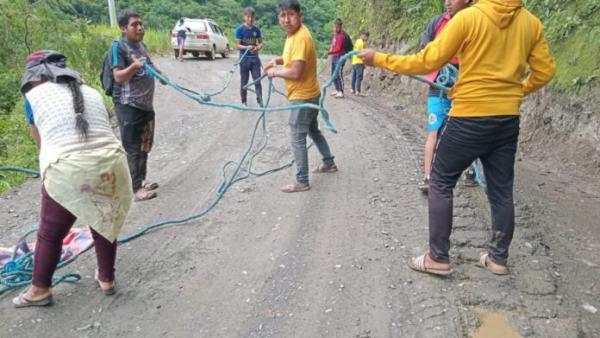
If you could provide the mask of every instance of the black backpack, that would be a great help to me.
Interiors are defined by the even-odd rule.
[[[114,54],[118,52],[118,48],[120,43],[118,39],[112,42],[110,49],[109,49],[104,56],[103,63],[100,75],[101,84],[105,94],[108,96],[112,96],[112,93],[114,85],[114,80],[112,66],[112,61]]]
[[[354,47],[353,42],[350,36],[344,31],[343,32],[343,33],[345,37],[343,45],[343,49],[344,53],[345,54],[351,51],[353,51]]]

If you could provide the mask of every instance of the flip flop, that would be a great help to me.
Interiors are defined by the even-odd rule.
[[[12,302],[15,308],[38,307],[47,306],[52,305],[53,301],[53,300],[51,293],[48,297],[35,301],[30,300],[26,298],[25,297],[25,292],[23,292],[13,299]]]
[[[142,184],[142,188],[143,188],[148,191],[157,189],[159,186],[160,185],[156,182],[150,182],[144,181]]]
[[[138,202],[141,201],[149,200],[154,198],[157,197],[157,193],[154,191],[149,191],[143,188],[142,188],[135,192],[134,195],[134,201]]]
[[[96,270],[94,279],[95,279],[98,284],[99,287],[106,296],[114,295],[116,292],[115,282],[113,280],[111,287],[107,289],[102,288],[102,287],[100,284],[99,276],[98,275],[98,271]]]
[[[326,166],[322,164],[321,164],[311,171],[314,173],[333,173],[338,171],[338,168],[336,164],[333,164],[329,166]]]
[[[307,183],[300,183],[296,182],[296,183],[289,184],[282,187],[281,190],[282,192],[289,193],[299,192],[306,191],[310,190],[310,185]]]
[[[417,257],[411,257],[407,263],[408,267],[415,271],[436,275],[445,276],[449,275],[454,271],[451,269],[434,269],[425,267],[425,257],[429,254],[424,254]]]
[[[481,252],[480,255],[479,263],[481,267],[485,268],[494,274],[499,275],[506,275],[510,272],[506,266],[499,265],[503,267],[499,268],[488,264],[488,260],[492,260],[489,257],[489,253],[485,252]]]

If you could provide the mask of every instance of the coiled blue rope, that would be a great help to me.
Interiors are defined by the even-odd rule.
[[[445,95],[450,91],[450,87],[456,83],[458,76],[458,69],[451,64],[448,64],[441,69],[437,78],[435,82],[431,82],[431,81],[423,77],[419,76],[409,76],[412,78],[425,83],[429,84],[431,86],[440,90],[440,96]],[[485,190],[487,190],[487,187],[483,171],[477,161],[476,159],[471,165],[471,167],[475,175],[475,179],[480,187]]]

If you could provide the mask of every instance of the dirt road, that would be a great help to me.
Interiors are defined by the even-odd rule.
[[[312,175],[310,192],[287,195],[279,192],[279,187],[293,180],[293,169],[237,183],[212,212],[200,220],[159,230],[120,247],[117,266],[118,294],[110,298],[102,295],[93,279],[95,256],[90,252],[63,270],[80,272],[85,278],[76,285],[61,284],[54,289],[56,304],[50,308],[15,310],[9,304],[15,293],[0,297],[0,337],[440,337],[487,336],[486,331],[537,337],[600,337],[600,301],[599,268],[600,264],[599,183],[547,170],[548,165],[523,158],[518,164],[517,195],[517,229],[511,255],[512,275],[497,278],[475,265],[488,237],[489,217],[483,190],[459,186],[455,193],[455,225],[451,254],[456,270],[450,278],[435,278],[410,271],[404,264],[409,256],[422,253],[427,249],[427,201],[415,188],[421,172],[422,123],[413,112],[423,110],[406,97],[327,98],[326,105],[340,134],[325,133],[341,171],[330,175]],[[134,204],[123,233],[128,234],[148,223],[189,215],[203,208],[215,193],[221,166],[225,160],[237,160],[247,145],[257,114],[202,106],[161,85],[156,95],[157,129],[155,148],[149,158],[149,176],[161,184],[157,200]],[[0,245],[9,246],[38,217],[39,181],[34,180],[2,197],[0,208]],[[164,58],[156,62],[171,79],[206,92],[220,88],[235,59],[208,61],[193,58],[182,63]],[[270,169],[291,160],[286,113],[273,113],[268,116],[269,145],[256,161],[257,171]],[[231,86],[216,100],[235,103],[239,101],[237,73]],[[311,165],[319,162],[314,148],[309,155]],[[272,103],[278,106],[287,104],[281,97]]]

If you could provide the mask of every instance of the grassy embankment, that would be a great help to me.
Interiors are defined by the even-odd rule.
[[[542,20],[552,52],[558,64],[557,73],[551,85],[556,90],[572,95],[584,94],[589,92],[596,93],[600,91],[600,24],[600,0],[525,0],[525,6]],[[345,21],[347,30],[355,37],[360,30],[366,29],[371,32],[370,45],[377,48],[405,44],[412,46],[411,51],[416,50],[421,32],[425,29],[427,23],[433,16],[443,12],[443,1],[439,0],[434,1],[406,0],[401,1],[391,0],[357,2],[352,0],[341,0],[338,4],[338,12]]]

